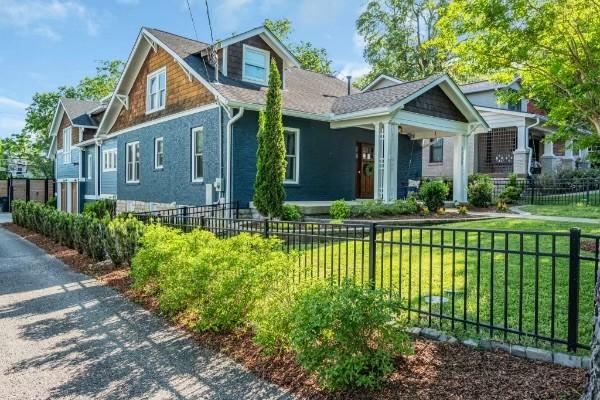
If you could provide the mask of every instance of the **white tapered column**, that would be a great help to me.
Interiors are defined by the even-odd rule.
[[[453,163],[453,200],[456,202],[467,202],[467,184],[468,180],[467,157],[467,143],[468,135],[459,135],[455,137],[453,150],[454,152]]]
[[[394,202],[397,198],[397,169],[398,147],[398,128],[396,124],[390,123],[383,123],[384,141],[384,153],[383,162],[384,166],[383,175],[384,179],[383,184],[383,193],[382,200],[387,203]]]

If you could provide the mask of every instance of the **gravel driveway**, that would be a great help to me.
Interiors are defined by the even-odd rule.
[[[61,262],[47,255],[37,247],[0,227],[0,399],[89,398],[115,399],[162,398],[189,399],[205,398],[226,399],[281,399],[290,397],[282,390],[260,379],[227,358],[200,347],[186,335],[171,328],[164,322],[88,277],[71,271]]]

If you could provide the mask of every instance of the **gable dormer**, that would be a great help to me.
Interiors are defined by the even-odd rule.
[[[217,43],[219,62],[222,74],[232,79],[263,86],[268,85],[268,79],[271,60],[275,60],[277,67],[282,78],[282,83],[285,88],[285,69],[294,66],[298,66],[298,62],[288,49],[265,27],[259,27],[247,32],[230,38]]]

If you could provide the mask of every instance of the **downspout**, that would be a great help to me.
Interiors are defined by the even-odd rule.
[[[240,107],[238,113],[234,115],[228,120],[226,130],[227,139],[226,146],[226,177],[225,181],[226,187],[226,203],[229,203],[233,200],[231,199],[232,193],[232,179],[231,175],[232,169],[232,132],[233,124],[237,121],[243,116],[245,109],[242,107]],[[233,110],[227,111],[228,115],[232,116]]]
[[[541,120],[539,117],[536,117],[536,122],[531,125],[527,126],[526,125],[527,143],[526,148],[528,151],[528,158],[527,175],[529,176],[531,175],[531,171],[532,155],[533,151],[531,147],[529,145],[529,131],[530,129],[539,125]]]

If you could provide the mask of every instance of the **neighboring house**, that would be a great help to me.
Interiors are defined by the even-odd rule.
[[[574,152],[570,147],[570,143],[554,143],[543,140],[546,135],[556,132],[553,127],[544,125],[547,120],[543,112],[537,109],[526,99],[514,104],[500,104],[495,93],[499,90],[519,90],[519,80],[516,79],[508,85],[484,81],[461,85],[462,91],[483,117],[491,129],[489,131],[472,136],[469,141],[469,173],[485,173],[497,177],[504,177],[513,172],[523,176],[538,173],[551,173],[561,169],[572,169],[582,164],[586,166],[585,159],[586,151]],[[453,166],[453,138],[440,138],[423,141],[422,168],[422,176],[452,176]],[[367,91],[401,83],[398,79],[381,74],[363,90]]]
[[[265,107],[270,61],[274,59],[282,77],[282,95],[287,163],[285,183],[286,201],[329,201],[340,199],[371,198],[390,202],[406,194],[409,179],[418,179],[422,176],[422,140],[434,137],[456,137],[454,180],[454,199],[466,201],[468,142],[470,134],[488,129],[482,117],[448,76],[440,75],[362,93],[348,88],[346,83],[331,76],[299,69],[297,61],[287,48],[265,27],[260,27],[211,45],[155,29],[142,28],[113,95],[103,111],[92,137],[85,137],[77,146],[83,154],[92,154],[92,162],[99,168],[94,155],[102,158],[101,169],[79,174],[77,182],[84,183],[86,196],[116,196],[118,211],[141,211],[222,202],[239,201],[242,207],[249,207],[255,190],[258,111]],[[55,145],[49,155],[61,158],[61,146]],[[90,104],[88,113],[93,114],[97,108]],[[55,129],[57,145],[61,130]]]
[[[51,128],[52,141],[49,156],[54,159],[55,169],[57,207],[61,210],[76,213],[82,209],[85,201],[97,199],[98,189],[97,164],[99,148],[94,139],[103,111],[107,105],[102,102],[84,101],[66,98],[61,98],[56,109]]]
[[[29,170],[27,161],[17,158],[10,158],[6,163],[6,168],[0,168],[0,171],[6,172],[13,178],[30,178],[33,176]]]

